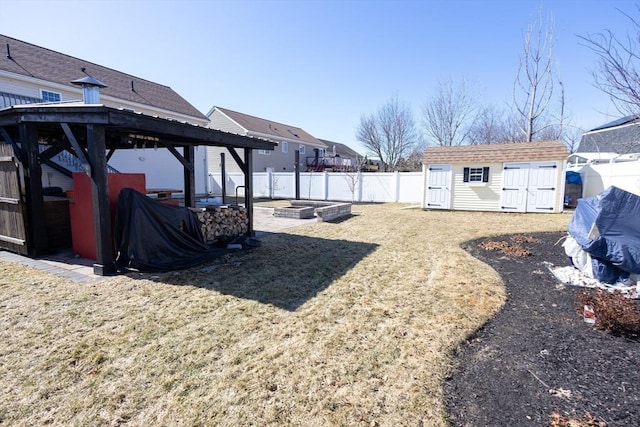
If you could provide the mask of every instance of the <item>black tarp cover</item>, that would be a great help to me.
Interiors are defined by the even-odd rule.
[[[129,269],[144,271],[168,271],[192,267],[208,261],[227,253],[226,249],[220,248],[213,244],[206,244],[203,240],[197,215],[188,208],[163,204],[132,189],[126,188],[119,193],[114,230],[114,238],[116,250],[116,266],[121,271]]]

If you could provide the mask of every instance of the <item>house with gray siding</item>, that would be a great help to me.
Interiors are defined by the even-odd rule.
[[[328,145],[316,138],[301,128],[267,119],[257,117],[220,107],[214,106],[207,115],[210,121],[209,126],[211,128],[241,135],[269,140],[278,144],[274,151],[256,151],[253,156],[253,171],[258,172],[270,171],[275,172],[289,172],[294,171],[295,151],[298,150],[300,154],[301,171],[306,170],[306,158],[317,155],[323,157]],[[240,168],[234,161],[228,150],[217,147],[208,147],[207,152],[207,168],[210,174],[220,174],[220,154],[225,153],[225,171],[230,172],[240,172]]]

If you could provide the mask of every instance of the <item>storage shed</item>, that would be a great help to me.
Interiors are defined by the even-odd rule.
[[[425,150],[423,161],[424,188],[422,202],[422,209],[433,209],[510,212],[561,212],[563,208],[564,185],[567,151],[566,145],[558,141],[550,142],[513,143],[486,145],[439,147],[430,147]]]

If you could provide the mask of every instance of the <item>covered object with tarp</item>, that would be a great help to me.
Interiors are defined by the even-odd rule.
[[[167,271],[192,267],[214,259],[229,252],[226,248],[229,240],[225,238],[205,243],[196,213],[185,207],[162,204],[130,188],[124,188],[119,194],[116,214],[114,238],[117,253],[116,264],[118,270]],[[233,242],[242,243],[247,236],[239,236]]]
[[[569,250],[571,244],[565,243],[565,248],[574,261],[577,267],[587,274],[602,282],[611,284],[620,281],[624,281],[640,273],[640,197],[616,187],[611,187],[595,197],[579,199],[577,207],[568,227],[570,237],[585,254],[580,254],[573,250]],[[583,262],[575,262],[580,258]]]

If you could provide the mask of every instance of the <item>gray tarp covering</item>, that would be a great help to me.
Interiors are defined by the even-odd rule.
[[[592,257],[593,277],[605,283],[612,283],[629,277],[630,273],[640,274],[640,197],[616,187],[611,187],[595,197],[579,199],[577,207],[568,227],[569,234],[574,238],[584,251]]]

